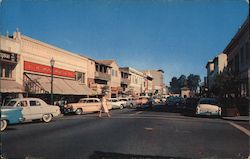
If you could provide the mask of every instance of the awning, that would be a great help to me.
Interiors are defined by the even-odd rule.
[[[1,79],[0,82],[0,92],[3,93],[24,93],[24,87],[20,84],[13,80],[9,80]]]
[[[78,81],[68,79],[64,79],[55,77],[53,79],[53,93],[56,94],[75,95],[96,95],[97,93],[88,87],[84,84],[79,83]],[[51,77],[38,75],[30,74],[26,74],[27,77],[31,80],[38,86],[50,93],[51,91]]]

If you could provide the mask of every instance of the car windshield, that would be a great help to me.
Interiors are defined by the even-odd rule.
[[[200,104],[206,104],[217,105],[218,103],[216,99],[201,99],[200,102]]]
[[[16,101],[11,100],[11,101],[8,102],[6,106],[14,106],[16,102]]]

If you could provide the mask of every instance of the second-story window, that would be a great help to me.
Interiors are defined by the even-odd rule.
[[[85,83],[85,73],[81,72],[76,72],[76,80],[80,82],[81,83]]]

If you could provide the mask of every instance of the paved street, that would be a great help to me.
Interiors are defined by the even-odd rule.
[[[141,111],[137,111],[130,109],[124,109],[122,110],[113,110],[111,118],[104,117],[99,119],[96,114],[78,115],[70,115],[55,119],[50,123],[37,122],[11,126],[1,134],[2,140],[2,153],[9,158],[32,157],[63,158],[116,158],[120,157],[127,158],[158,158],[172,157],[189,158],[244,158],[248,157],[249,149],[249,136],[245,133],[231,124],[227,121],[219,119],[186,117],[176,113]],[[235,124],[244,127],[249,130],[248,122],[232,122]]]

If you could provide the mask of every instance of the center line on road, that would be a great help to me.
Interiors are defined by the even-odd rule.
[[[250,136],[250,131],[243,127],[237,124],[232,122],[228,122],[228,123],[241,131],[247,135]]]

